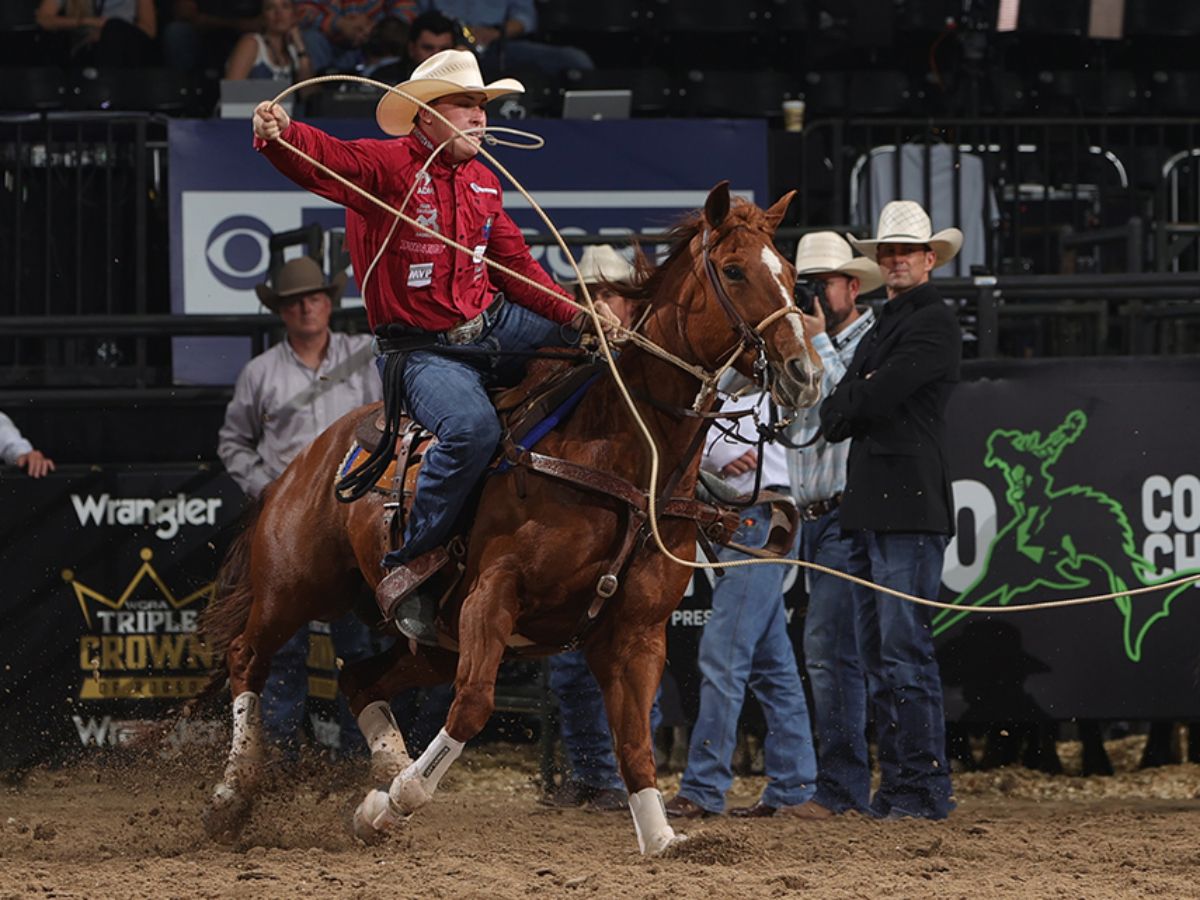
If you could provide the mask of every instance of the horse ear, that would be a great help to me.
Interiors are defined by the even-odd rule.
[[[775,202],[765,213],[766,218],[771,232],[774,233],[777,229],[785,214],[787,209],[795,195],[796,191],[792,190]]]
[[[717,184],[710,192],[706,200],[704,211],[704,218],[710,228],[715,229],[721,225],[729,212],[730,204],[729,181],[725,180]]]

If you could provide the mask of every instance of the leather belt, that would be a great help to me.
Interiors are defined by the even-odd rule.
[[[800,508],[800,516],[805,521],[815,521],[831,512],[839,506],[842,498],[842,493],[840,492],[827,499],[815,501]]]
[[[423,343],[442,343],[452,345],[459,345],[472,343],[478,340],[489,325],[494,321],[504,302],[504,295],[498,293],[488,307],[475,316],[443,331],[437,332],[407,327],[398,323],[389,323],[376,329],[381,351],[406,351],[417,348]]]

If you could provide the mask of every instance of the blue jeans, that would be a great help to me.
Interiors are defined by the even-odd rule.
[[[281,745],[290,756],[298,749],[298,738],[305,721],[308,690],[309,629],[306,624],[278,650],[272,659],[269,675],[261,696],[262,720],[267,737]],[[347,663],[371,656],[379,649],[374,645],[371,631],[351,613],[330,624],[330,635],[337,655]],[[366,754],[367,746],[344,695],[339,692],[337,700],[339,715],[341,752],[350,755]]]
[[[857,643],[867,681],[882,778],[869,809],[876,816],[906,815],[937,819],[945,818],[954,806],[945,747],[945,720],[941,683],[930,630],[931,609],[855,585],[854,592]],[[936,597],[940,583],[947,537],[939,534],[857,531],[850,533],[851,545],[846,571],[875,583],[926,598]]]
[[[577,650],[553,656],[549,661],[549,683],[558,700],[562,740],[573,780],[593,788],[624,790],[624,784],[619,775],[613,749],[613,741],[600,688],[587,665],[583,652]]]
[[[787,626],[782,591],[786,568],[782,565],[756,565],[728,569],[714,584],[711,616],[704,627],[699,648],[699,667],[702,677],[699,708],[689,747],[688,763],[678,793],[710,812],[723,812],[726,794],[732,782],[731,761],[736,742],[737,725],[748,685],[762,705],[768,729],[764,745],[766,775],[770,779],[760,801],[774,807],[801,804],[813,796],[817,777],[816,762],[805,696]],[[733,540],[750,547],[763,547],[769,533],[769,508],[764,504],[743,511],[743,523]],[[717,551],[720,560],[746,559],[745,555],[724,546]]]
[[[870,765],[866,735],[867,717],[866,677],[857,648],[853,584],[836,577],[807,569],[808,605],[804,628],[804,658],[812,692],[814,732],[817,744],[818,774],[815,801],[834,812],[869,810]],[[839,571],[846,571],[853,541],[841,531],[840,512],[836,509],[817,520],[802,523],[800,558]]]
[[[438,438],[426,453],[416,483],[416,493],[406,526],[404,546],[385,557],[384,566],[399,566],[444,543],[454,532],[456,520],[495,453],[502,432],[487,387],[517,383],[525,370],[526,358],[489,356],[454,358],[427,351],[409,353],[403,372],[406,412]],[[512,302],[503,302],[484,315],[488,322],[478,342],[464,346],[509,351],[527,351],[545,347],[562,347],[576,342],[578,334]]]

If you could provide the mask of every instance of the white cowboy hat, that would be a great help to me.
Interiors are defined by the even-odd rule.
[[[936,255],[935,268],[945,265],[958,254],[963,242],[963,235],[959,229],[952,227],[933,233],[930,218],[918,203],[906,199],[888,202],[881,210],[874,239],[859,239],[847,233],[850,243],[865,256],[872,260],[876,260],[877,246],[882,243],[925,244],[932,248]]]
[[[347,281],[347,274],[343,271],[327,281],[318,262],[307,256],[302,256],[285,263],[274,278],[275,285],[273,289],[267,282],[255,286],[255,291],[261,303],[273,312],[278,312],[285,301],[313,293],[323,292],[328,294],[332,302],[336,306]]]
[[[610,245],[603,244],[588,246],[584,251],[578,264],[583,284],[595,284],[603,282],[618,284],[632,284],[636,277],[636,271],[633,265],[627,261],[625,257]],[[575,285],[580,282],[574,277],[559,279],[561,285]]]
[[[795,263],[797,275],[802,276],[832,273],[856,278],[860,281],[859,293],[866,294],[884,283],[884,277],[877,263],[864,257],[854,257],[851,247],[841,236],[832,231],[811,232],[802,236],[797,248]]]
[[[434,54],[415,68],[410,79],[395,86],[400,90],[427,103],[449,95],[463,93],[484,93],[489,102],[503,95],[524,92],[524,85],[515,79],[506,78],[484,85],[475,53],[466,50],[448,49]],[[413,101],[389,91],[379,102],[376,112],[377,122],[383,131],[392,135],[406,135],[412,130],[414,117],[421,107]]]

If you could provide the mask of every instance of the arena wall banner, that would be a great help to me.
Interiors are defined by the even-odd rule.
[[[72,467],[35,481],[10,468],[0,479],[0,569],[5,575],[0,607],[4,689],[0,696],[0,770],[34,760],[61,758],[83,748],[111,747],[131,738],[145,724],[199,690],[211,660],[195,636],[197,618],[210,596],[226,533],[243,505],[242,493],[223,472],[188,466],[156,471],[117,469],[98,471]],[[171,740],[198,739],[203,735],[181,729]]]
[[[133,739],[204,685],[213,659],[196,637],[197,619],[212,595],[214,578],[226,548],[237,531],[245,497],[221,469],[205,465],[94,470],[70,466],[37,481],[11,468],[0,473],[0,564],[5,589],[0,598],[0,770],[119,746]],[[309,696],[307,724],[317,744],[338,747],[335,656],[327,624],[311,623],[307,665]],[[224,723],[195,720],[179,725],[167,735],[168,746],[225,739]]]
[[[682,212],[699,207],[714,184],[728,178],[735,192],[761,204],[767,202],[767,131],[763,121],[689,120],[564,121],[531,119],[520,126],[544,138],[546,147],[530,152],[500,147],[491,151],[527,188],[564,234],[610,233],[616,236],[665,230]],[[172,310],[189,313],[243,313],[260,309],[252,288],[265,277],[268,261],[268,235],[318,222],[326,230],[344,230],[343,209],[295,186],[252,150],[248,120],[170,120],[169,129]],[[230,383],[248,355],[248,341],[209,338],[178,343],[175,355],[175,380],[190,383]],[[505,207],[527,233],[547,231],[528,203],[503,180]],[[372,121],[331,120],[314,123],[340,138],[383,137]],[[570,273],[559,249],[536,247],[533,252],[555,276]],[[352,280],[344,293],[344,303],[361,303],[357,287]]]
[[[1200,443],[1200,361],[1193,359],[1093,359],[969,364],[948,410],[950,461],[959,533],[949,546],[940,599],[965,606],[983,603],[1009,606],[1145,586],[1200,571],[1200,465],[1194,448]],[[982,721],[1094,718],[1107,719],[1200,718],[1200,587],[1189,587],[1074,608],[1002,615],[936,613],[934,627],[949,718]],[[680,690],[684,719],[694,713],[699,681],[694,652],[712,600],[708,574],[698,577],[669,626],[669,669]],[[794,580],[786,596],[794,647],[801,656],[805,596],[802,578]]]

